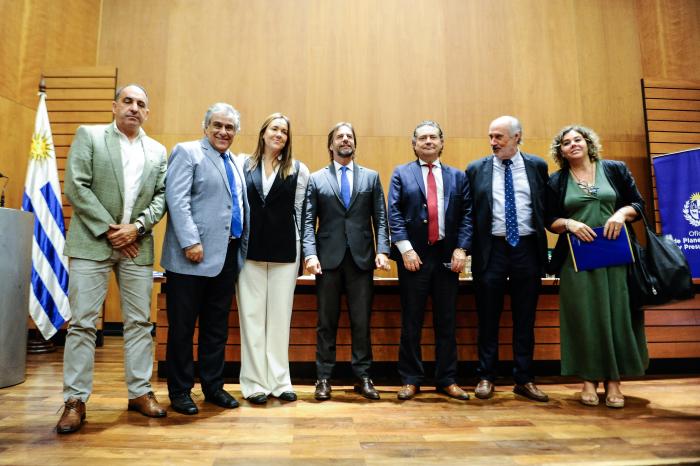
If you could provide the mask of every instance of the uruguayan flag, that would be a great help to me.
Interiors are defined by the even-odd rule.
[[[32,250],[32,265],[29,313],[44,337],[48,339],[71,317],[71,313],[68,299],[68,260],[63,254],[65,242],[65,229],[62,210],[61,191],[58,176],[54,148],[45,100],[46,96],[42,91],[40,96],[31,148],[23,198],[22,210],[35,213],[34,235]]]

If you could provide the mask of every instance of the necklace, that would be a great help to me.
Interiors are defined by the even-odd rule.
[[[600,188],[595,185],[595,180],[590,183],[578,177],[572,168],[570,168],[570,172],[575,179],[577,186],[590,196],[596,196]],[[594,167],[594,175],[595,177],[595,165]]]

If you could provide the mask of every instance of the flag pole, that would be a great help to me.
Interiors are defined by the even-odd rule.
[[[54,344],[51,340],[46,340],[41,333],[38,328],[36,328],[29,332],[27,344],[27,354],[38,354],[55,352],[56,348]],[[40,93],[46,93],[46,83],[42,73],[38,87]]]

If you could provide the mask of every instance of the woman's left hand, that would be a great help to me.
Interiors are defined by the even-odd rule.
[[[617,239],[621,231],[625,224],[625,216],[618,211],[613,214],[606,222],[604,226],[604,234],[605,238],[612,240]]]

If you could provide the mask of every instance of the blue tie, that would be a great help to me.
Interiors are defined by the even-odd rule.
[[[350,200],[351,196],[349,182],[347,175],[348,166],[341,166],[341,196],[346,209],[349,208]]]
[[[229,185],[231,192],[233,207],[232,206],[231,232],[231,236],[238,239],[242,233],[242,221],[241,212],[238,200],[235,177],[229,161],[230,159],[227,153],[222,153],[221,156],[223,160]]]
[[[506,239],[507,243],[514,247],[518,244],[519,240],[516,206],[515,201],[513,179],[511,165],[514,163],[509,159],[502,161],[505,167],[504,187],[505,195],[505,207]]]

